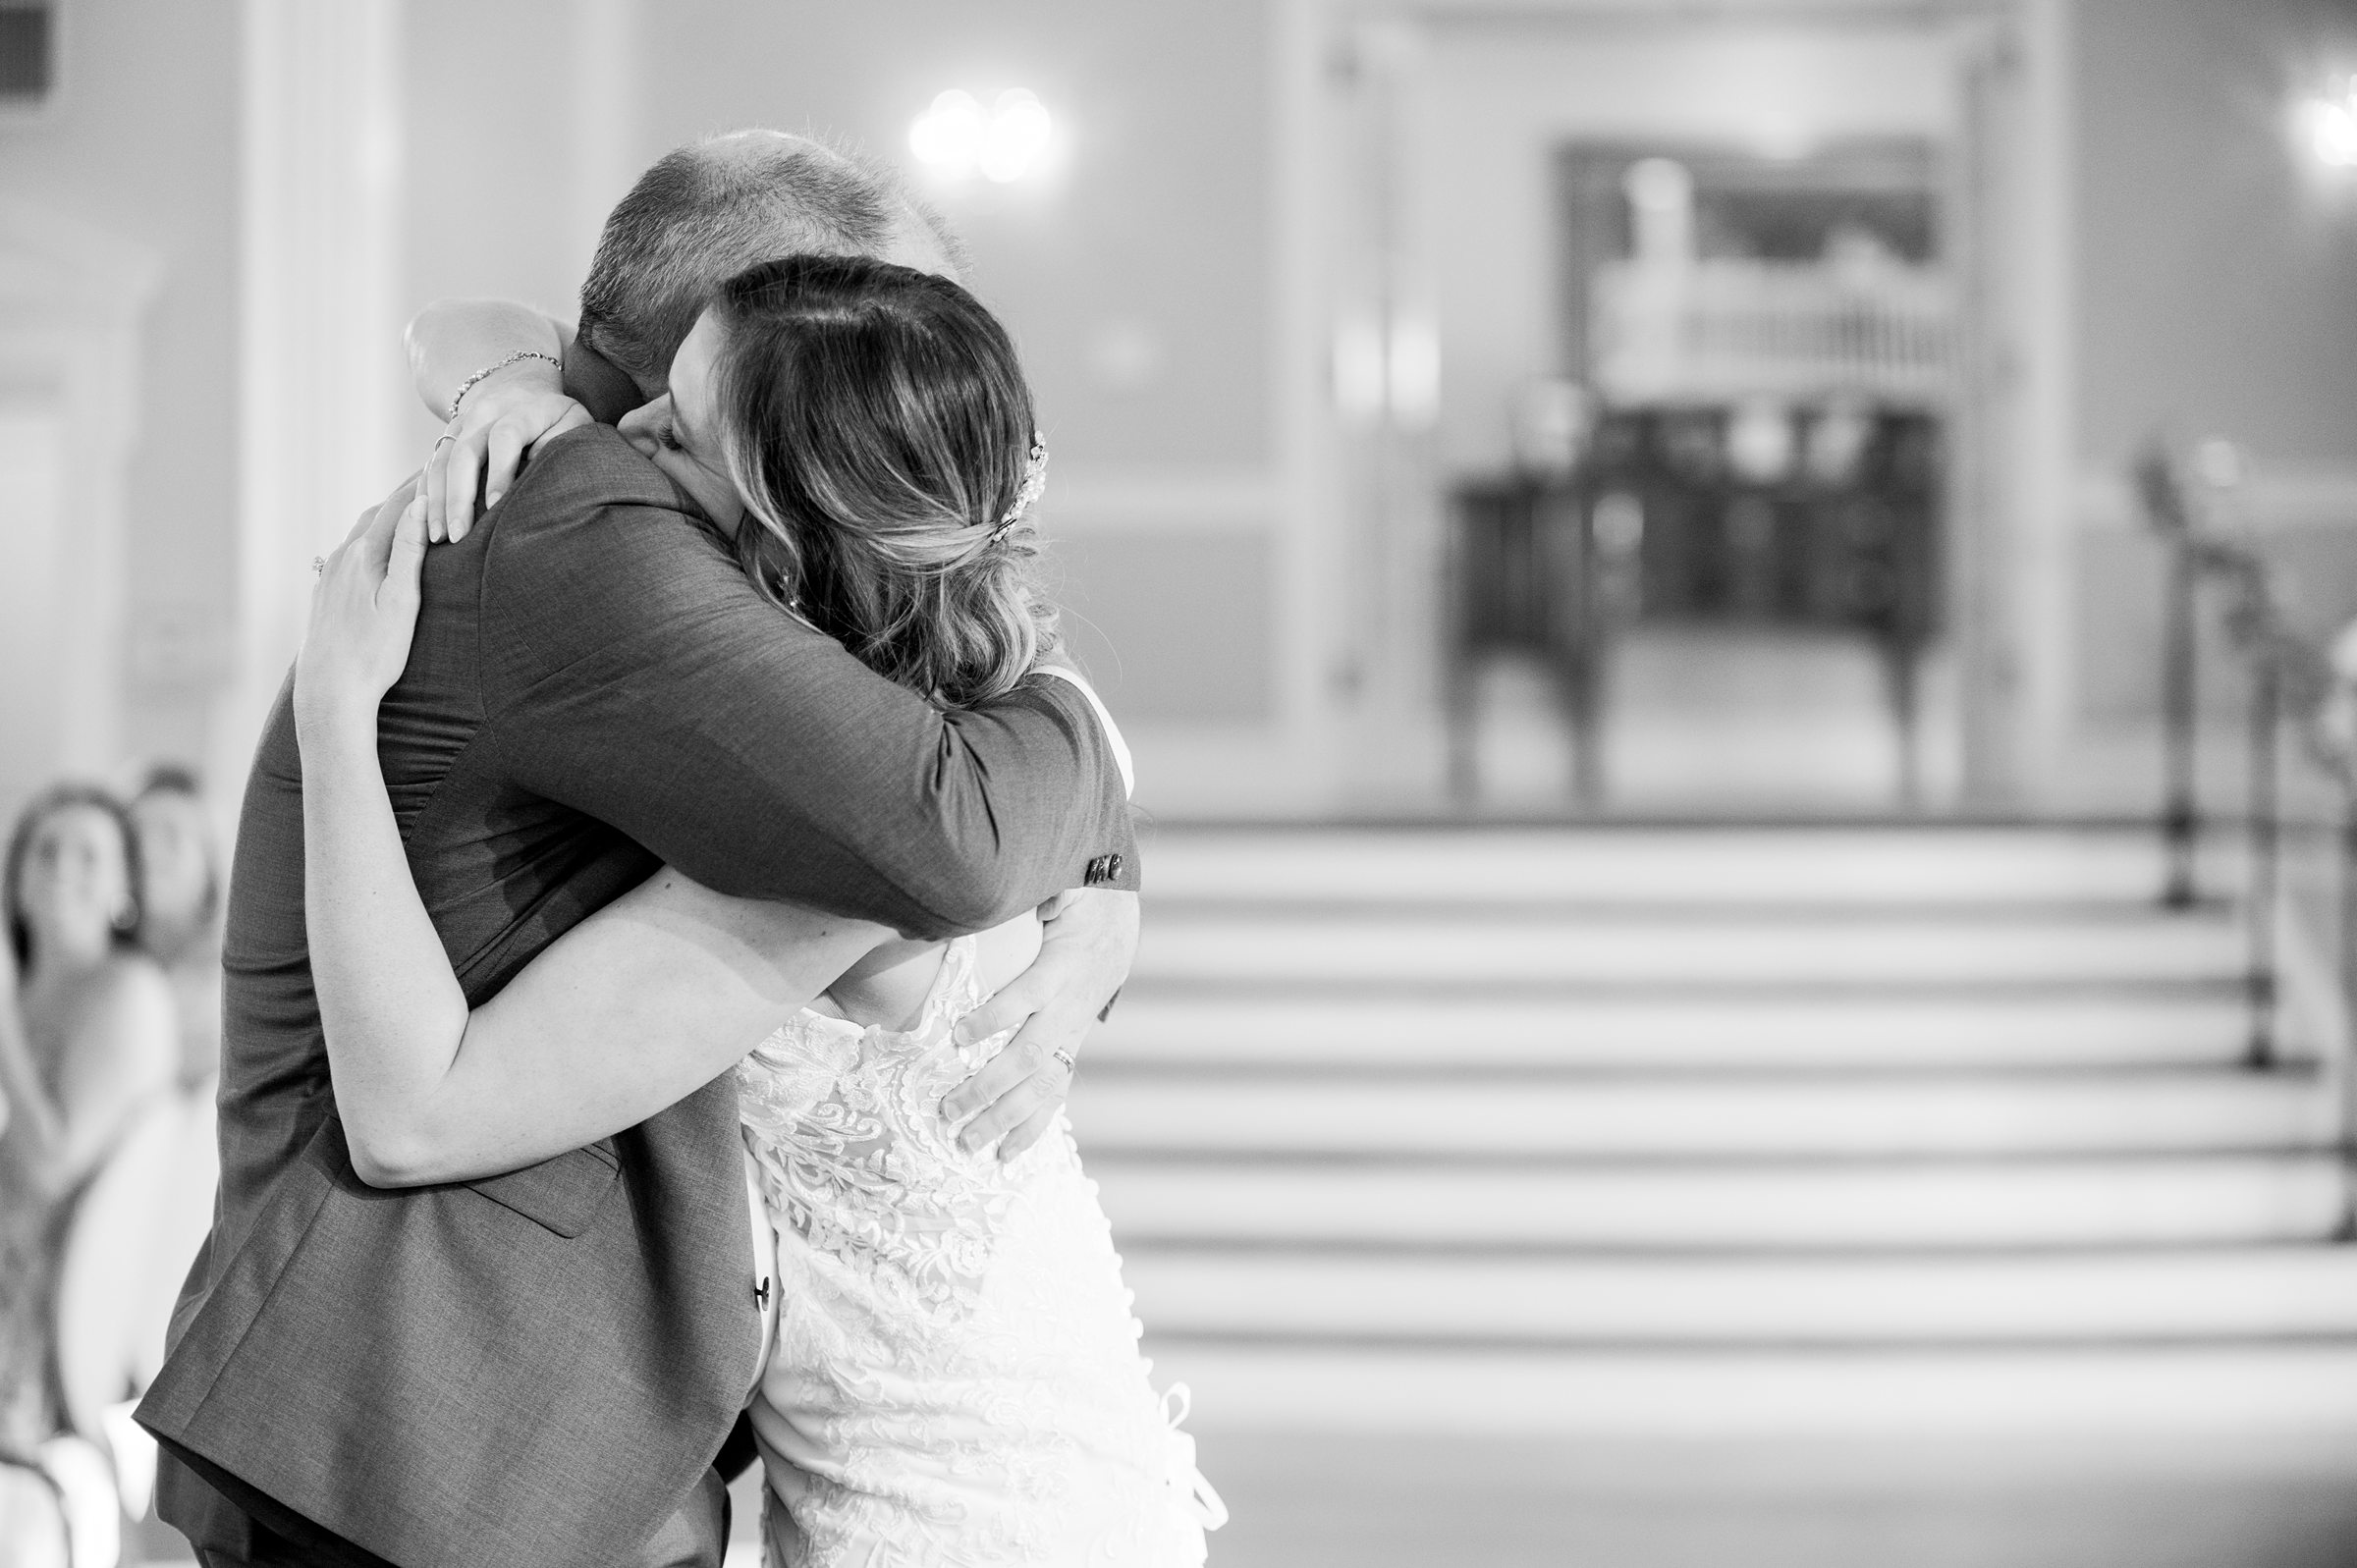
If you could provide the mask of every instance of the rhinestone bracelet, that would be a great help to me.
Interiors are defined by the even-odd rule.
[[[451,403],[448,420],[456,420],[464,398],[477,385],[498,371],[523,360],[535,358],[547,361],[563,372],[562,360],[557,356],[541,351],[525,349],[514,351],[503,358],[473,373],[461,384]]]

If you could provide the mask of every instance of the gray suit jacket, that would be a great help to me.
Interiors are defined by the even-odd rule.
[[[222,1490],[271,1502],[403,1568],[496,1562],[563,1568],[628,1559],[710,1466],[746,1397],[758,1347],[733,1086],[725,1077],[630,1132],[495,1180],[382,1192],[356,1179],[337,1116],[304,940],[300,755],[284,691],[247,780],[229,896],[217,1219],[179,1302],[167,1363],[137,1414],[168,1447],[161,1510],[199,1544],[238,1539]],[[1090,879],[1133,888],[1137,865],[1119,771],[1081,696],[1064,681],[1038,678],[984,710],[946,716],[763,602],[669,481],[602,425],[552,441],[466,541],[428,552],[422,615],[408,669],[382,707],[379,749],[414,876],[470,1000],[489,997],[554,939],[667,861],[729,893],[796,899],[931,937],[984,927]],[[609,418],[629,400],[612,368],[576,350],[568,386]]]

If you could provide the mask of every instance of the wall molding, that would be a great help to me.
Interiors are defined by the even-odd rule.
[[[2332,527],[2357,529],[2357,462],[2291,464],[2262,468],[2222,500],[2220,517],[2260,529]],[[2081,470],[2075,485],[2074,512],[2080,529],[2091,532],[2143,531],[2147,526],[2126,472],[2092,467]]]
[[[1415,10],[1428,17],[1462,22],[1509,24],[1562,21],[1670,27],[1735,24],[1857,26],[1862,23],[1888,23],[1912,27],[1940,26],[1958,21],[2009,18],[2018,0],[1416,0]]]
[[[1274,724],[1224,724],[1122,719],[1123,728],[1136,761],[1138,780],[1135,802],[1145,815],[1143,849],[1151,863],[1154,827],[1244,817],[1315,820],[1331,815],[1335,806],[1326,779],[1315,769],[1305,767],[1298,742]]]
[[[1280,485],[1274,473],[1262,468],[1207,466],[1191,468],[1099,465],[1051,471],[1048,487],[1040,503],[1040,522],[1049,537],[1130,533],[1227,533],[1272,530],[1280,512]]]

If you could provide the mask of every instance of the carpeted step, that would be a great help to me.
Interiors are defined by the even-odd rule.
[[[1256,1249],[1129,1247],[1123,1262],[1141,1316],[1158,1335],[1247,1345],[1555,1348],[1571,1350],[2016,1344],[2165,1344],[2197,1341],[2357,1342],[2357,1248],[2298,1246],[1977,1255],[1461,1256],[1444,1259],[1380,1253],[1291,1255]]]
[[[1150,1333],[1146,1341],[1157,1385],[1185,1380],[1194,1392],[1190,1427],[1208,1435],[1226,1430],[1405,1434],[1436,1443],[1459,1434],[1783,1439],[1828,1433],[1907,1437],[1990,1433],[2154,1438],[2165,1433],[2276,1433],[2310,1431],[2357,1438],[2357,1343],[1877,1350],[1853,1347],[1655,1351],[1438,1350],[1412,1351],[1237,1346]]]
[[[1814,1248],[1897,1249],[2146,1246],[2312,1241],[2333,1236],[2343,1219],[2346,1181],[2336,1153],[2256,1156],[1958,1160],[1621,1161],[1423,1160],[1402,1157],[1169,1160],[1099,1154],[1086,1160],[1122,1246],[1174,1242],[1300,1246],[1378,1244],[1410,1249],[1610,1248],[1648,1250]]]
[[[2248,1008],[2238,985],[2051,988],[1723,988],[1711,993],[1673,983],[1645,988],[1464,988],[1454,994],[1372,994],[1363,990],[1175,987],[1144,979],[1130,984],[1113,1014],[1086,1041],[1083,1085],[1128,1070],[1226,1072],[1305,1067],[1347,1072],[1725,1068],[1737,1071],[2224,1065],[2240,1060],[2247,1044]]]
[[[1548,983],[1708,987],[1728,984],[1792,985],[2220,982],[2241,975],[2246,957],[2240,935],[2223,916],[2168,916],[2158,912],[1871,913],[1690,910],[1637,913],[1552,911],[1520,915],[1363,911],[1281,914],[1195,910],[1156,908],[1142,937],[1132,974],[1149,983],[1366,983],[1393,990],[1426,984],[1459,992]]]
[[[1891,904],[1962,901],[2013,904],[2037,900],[2150,902],[2163,886],[2164,866],[2157,834],[2149,829],[1940,826],[1740,828],[1598,827],[1572,828],[1169,830],[1153,835],[1144,846],[1148,895],[1154,901],[1321,898],[1460,902],[1496,901],[1778,905],[1817,899]]]
[[[2338,1137],[2338,1111],[2311,1070],[2220,1070],[2059,1073],[1734,1075],[1726,1072],[1449,1078],[1267,1072],[1244,1079],[1206,1074],[1135,1074],[1085,1078],[1072,1093],[1071,1113],[1082,1148],[1093,1159],[1133,1154],[1521,1156],[1578,1159],[1840,1155],[1854,1157],[2271,1151],[2327,1147]]]

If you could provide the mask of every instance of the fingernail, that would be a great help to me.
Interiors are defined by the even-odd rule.
[[[497,505],[502,498],[503,492],[493,491],[486,493],[485,504],[486,510]]]

